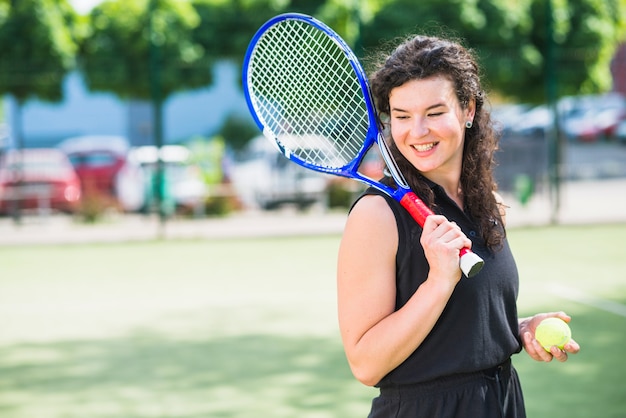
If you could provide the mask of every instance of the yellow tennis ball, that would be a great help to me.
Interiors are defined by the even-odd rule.
[[[561,349],[571,340],[571,330],[566,322],[557,317],[552,317],[543,320],[537,327],[535,333],[535,337],[545,350],[550,351],[551,346],[556,346]]]

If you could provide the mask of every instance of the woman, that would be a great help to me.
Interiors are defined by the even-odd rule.
[[[435,212],[421,228],[396,201],[371,188],[354,204],[347,221],[339,252],[338,269],[338,300],[340,329],[347,358],[354,375],[362,383],[379,387],[381,394],[373,401],[371,417],[525,417],[525,411],[520,384],[509,357],[523,348],[537,361],[565,361],[570,353],[578,353],[579,345],[573,340],[561,350],[556,347],[546,352],[534,338],[535,328],[543,318],[555,316],[570,321],[564,312],[545,313],[518,320],[516,306],[518,287],[517,270],[506,239],[504,205],[497,194],[492,172],[493,157],[497,142],[480,84],[477,64],[470,52],[457,43],[440,38],[417,36],[401,44],[379,67],[371,79],[371,88],[378,110],[391,138],[391,147],[399,167],[412,188]],[[459,249],[468,246],[486,261],[483,270],[471,279],[463,278],[459,266]]]

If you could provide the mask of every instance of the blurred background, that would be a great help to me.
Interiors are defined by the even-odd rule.
[[[502,136],[495,175],[508,206],[507,233],[520,270],[519,312],[522,316],[562,309],[572,315],[572,331],[584,349],[565,364],[533,362],[525,355],[515,356],[531,417],[623,418],[626,407],[623,360],[626,312],[625,247],[626,217],[626,0],[107,0],[0,0],[0,417],[5,418],[45,418],[252,417],[297,418],[365,417],[376,391],[354,380],[345,359],[336,321],[336,257],[348,207],[363,185],[311,172],[287,161],[264,139],[250,117],[242,91],[241,68],[248,43],[264,21],[284,11],[314,14],[342,35],[368,68],[377,54],[411,32],[458,36],[479,55],[494,117]],[[361,167],[365,174],[379,177],[382,165],[374,152]]]
[[[521,2],[485,0],[475,2],[388,0],[347,1],[261,0],[0,0],[0,216],[19,222],[29,216],[60,216],[92,224],[114,214],[151,214],[165,219],[195,219],[253,210],[273,210],[288,204],[298,209],[347,207],[361,186],[303,170],[283,160],[265,141],[249,115],[243,95],[240,76],[244,53],[255,31],[270,17],[286,11],[312,14],[339,31],[366,64],[396,38],[418,32],[459,37],[480,56],[494,117],[502,134],[496,174],[501,190],[524,206],[538,196],[548,199],[549,220],[557,223],[563,182],[626,178],[626,2],[622,0],[532,0]],[[374,177],[380,173],[380,163],[375,156],[367,160],[363,170]]]

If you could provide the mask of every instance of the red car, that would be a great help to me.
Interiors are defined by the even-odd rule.
[[[11,150],[0,156],[0,214],[14,214],[18,210],[51,210],[69,213],[75,212],[79,207],[81,196],[81,188],[80,181],[73,167],[65,154],[58,149],[48,148],[21,149],[21,151]]]
[[[113,201],[117,199],[116,182],[116,177],[125,164],[129,146],[125,138],[114,136],[80,136],[66,139],[58,146],[68,157],[81,181],[84,196],[96,194],[106,199]]]

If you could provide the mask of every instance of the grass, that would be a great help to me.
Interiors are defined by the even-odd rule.
[[[548,364],[536,363],[524,355],[516,356],[515,363],[520,372],[530,417],[626,417],[626,386],[622,377],[626,369],[622,362],[626,340],[626,254],[621,242],[626,235],[626,225],[606,225],[602,226],[580,226],[516,230],[511,233],[511,244],[516,255],[522,279],[522,286],[519,305],[521,317],[540,311],[564,310],[573,317],[571,324],[573,336],[581,345],[581,352],[565,364],[552,363]],[[621,309],[616,313],[612,312],[615,305]]]
[[[82,245],[5,247],[0,249],[0,415],[4,418],[121,418],[168,417],[185,418],[296,417],[301,418],[366,417],[375,390],[356,383],[346,364],[337,330],[334,280],[338,235],[301,238],[176,241]],[[626,410],[623,357],[626,340],[626,317],[606,310],[626,306],[626,258],[620,244],[626,234],[626,225],[533,228],[510,230],[510,240],[521,274],[520,315],[563,309],[573,316],[571,327],[583,350],[566,363],[536,363],[523,354],[514,357],[525,392],[529,417],[623,417]]]

